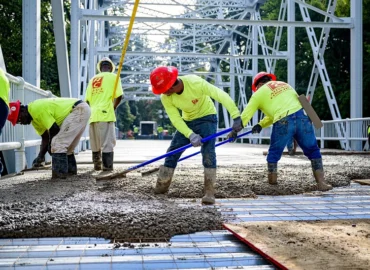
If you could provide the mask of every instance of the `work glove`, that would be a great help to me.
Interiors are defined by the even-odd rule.
[[[41,163],[45,162],[45,158],[43,157],[37,156],[34,160],[32,164],[32,167],[41,167],[44,165]]]
[[[229,139],[233,139],[230,141],[233,142],[237,139],[237,132],[233,130],[227,135],[228,140]]]
[[[233,120],[233,122],[234,120],[232,128],[234,132],[235,131],[237,133],[243,129],[243,125],[242,122],[241,117],[238,117]]]
[[[193,133],[192,133],[189,138],[191,143],[193,146],[194,147],[198,147],[202,145],[202,141],[201,143],[202,137],[200,135]]]
[[[252,130],[252,134],[259,133],[261,132],[262,128],[259,124],[255,124],[257,125],[253,126]]]

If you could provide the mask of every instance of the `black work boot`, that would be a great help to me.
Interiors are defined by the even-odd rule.
[[[103,167],[103,171],[113,171],[113,164],[114,152],[111,152],[105,153],[103,151],[102,155]]]
[[[58,178],[65,179],[67,178],[68,174],[68,161],[67,154],[65,153],[53,153],[52,156],[52,179]]]
[[[74,153],[70,154],[72,155],[67,155],[68,165],[68,174],[73,175],[77,175],[77,165]]]
[[[92,154],[92,158],[94,166],[94,170],[98,171],[102,170],[102,156],[100,151],[98,152],[93,152]]]
[[[277,163],[269,163],[267,164],[268,166],[268,183],[271,185],[276,185],[277,183]]]

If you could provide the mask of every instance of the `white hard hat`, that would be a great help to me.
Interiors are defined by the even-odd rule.
[[[116,67],[109,57],[103,57],[97,64],[97,69],[100,73],[101,72],[100,67],[101,63],[107,61],[105,62],[110,62],[112,66],[112,71],[110,72],[114,72]]]

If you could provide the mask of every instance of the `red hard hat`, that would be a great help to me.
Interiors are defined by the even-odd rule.
[[[265,76],[271,77],[270,78],[271,80],[276,81],[276,76],[273,74],[265,72],[260,72],[254,77],[252,85],[252,91],[255,92],[256,90],[256,88],[258,80]]]
[[[9,113],[7,119],[8,120],[12,123],[13,126],[15,126],[18,120],[19,113],[20,109],[20,106],[21,104],[19,100],[15,102],[10,102],[9,105]]]
[[[161,66],[163,67],[158,67],[153,70],[150,75],[150,79],[152,87],[152,92],[157,95],[162,94],[169,90],[173,85],[177,79],[178,73],[178,71],[176,67],[168,66]]]

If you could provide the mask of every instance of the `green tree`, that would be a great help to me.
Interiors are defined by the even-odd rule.
[[[125,100],[118,106],[116,114],[117,122],[117,126],[120,131],[125,132],[129,130],[132,124],[135,119],[135,116],[131,114],[129,105],[127,101]]]
[[[22,0],[16,0],[12,1],[1,1],[0,6],[0,24],[4,26],[0,32],[0,43],[2,47],[5,63],[7,68],[7,72],[15,76],[22,76]],[[41,35],[41,80],[40,87],[46,90],[50,90],[56,95],[60,96],[60,89],[57,64],[54,32],[51,5],[51,0],[41,0],[41,27],[40,31]],[[65,17],[66,23],[68,45],[69,47],[70,17],[70,3],[68,0],[64,0]]]

